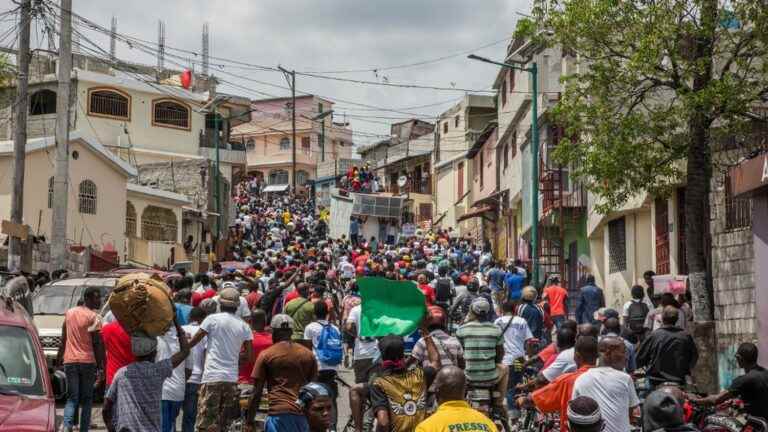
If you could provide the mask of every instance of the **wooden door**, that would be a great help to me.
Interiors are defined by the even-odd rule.
[[[670,274],[670,254],[669,233],[668,210],[668,203],[667,199],[655,199],[655,220],[656,242],[656,274]]]

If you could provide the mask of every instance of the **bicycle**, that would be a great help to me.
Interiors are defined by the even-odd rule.
[[[371,432],[374,430],[375,420],[372,409],[370,399],[367,397],[363,399],[363,405],[362,409],[363,413],[363,432]],[[340,432],[355,432],[355,427],[354,418],[351,414],[349,418]],[[353,388],[341,378],[337,376],[336,381],[338,382],[350,392]]]

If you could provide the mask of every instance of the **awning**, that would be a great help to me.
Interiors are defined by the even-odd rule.
[[[495,209],[490,206],[482,206],[484,207],[477,208],[468,212],[461,216],[457,218],[457,222],[462,222],[462,221],[476,217],[481,217],[487,212],[493,211]]]
[[[282,184],[280,185],[270,185],[265,187],[262,191],[263,192],[284,192],[288,190],[290,185],[286,184]]]
[[[734,195],[750,194],[762,191],[764,189],[768,188],[768,153],[764,153],[750,159],[744,160],[737,165],[730,168],[729,173],[731,180],[731,187]]]

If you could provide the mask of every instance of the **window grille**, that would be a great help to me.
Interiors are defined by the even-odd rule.
[[[85,214],[90,214],[95,215],[97,210],[97,187],[93,181],[89,180],[83,180],[79,186],[79,212]]]
[[[105,116],[128,120],[129,118],[129,107],[130,103],[129,98],[115,91],[107,90],[95,90],[90,92],[89,103],[89,114],[100,116]]]

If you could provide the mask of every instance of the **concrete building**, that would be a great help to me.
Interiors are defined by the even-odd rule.
[[[470,170],[467,165],[466,154],[488,123],[495,121],[497,113],[493,96],[465,95],[461,101],[440,115],[437,123],[435,148],[433,161],[435,184],[435,225],[441,228],[452,227],[462,235],[477,231],[476,220],[472,218],[458,223],[457,218],[461,217],[471,208],[470,195]]]
[[[66,239],[71,246],[89,246],[99,251],[115,251],[122,256],[125,250],[127,186],[128,180],[137,174],[136,169],[115,155],[94,139],[75,132],[70,135],[69,188]],[[28,139],[25,163],[24,206],[24,224],[29,225],[33,233],[51,238],[52,206],[54,201],[53,178],[55,171],[55,141],[53,137]],[[10,220],[10,206],[13,183],[13,141],[2,141],[0,145],[0,220]]]
[[[421,224],[425,226],[431,226],[434,217],[433,202],[432,154],[435,146],[434,124],[420,120],[414,119],[391,125],[391,139],[358,149],[363,163],[368,163],[377,175],[385,191],[395,196],[406,197],[402,222]]]
[[[269,185],[292,185],[292,126],[290,104],[292,98],[275,98],[252,101],[250,107],[252,111],[248,122],[233,129],[233,138],[245,144],[246,149],[248,173],[256,176]],[[317,164],[343,158],[351,158],[353,142],[352,131],[347,124],[334,122],[331,114],[322,119],[315,119],[319,114],[333,111],[333,102],[311,95],[296,97],[296,186],[304,189],[309,180],[317,179]]]

